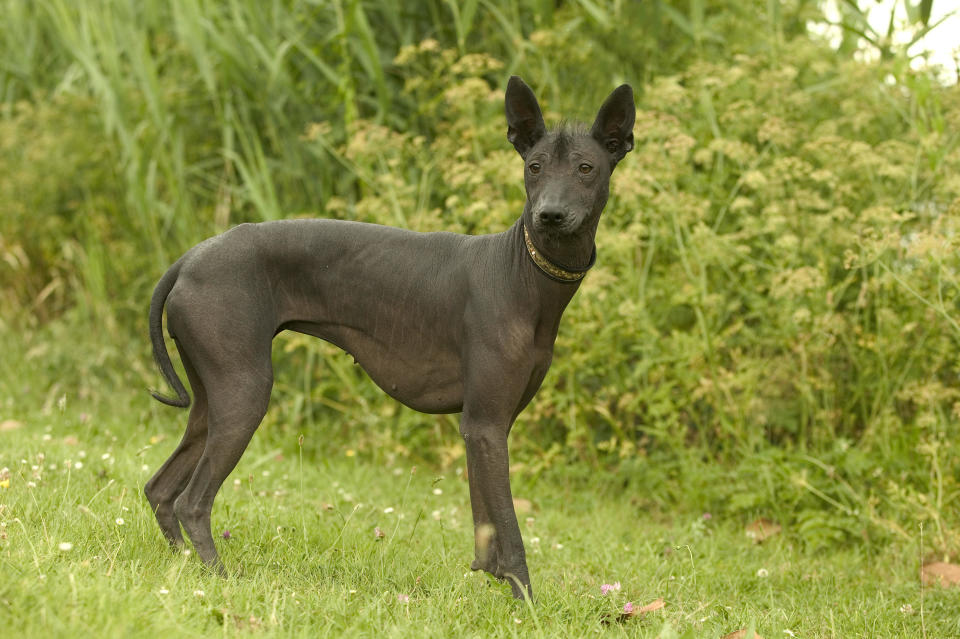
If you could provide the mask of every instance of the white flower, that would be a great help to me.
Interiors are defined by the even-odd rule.
[[[195,590],[193,593],[195,597],[200,598],[204,598],[205,594],[203,590]]]
[[[761,578],[765,578],[769,575],[768,570],[764,568],[759,568],[756,573],[756,576]]]
[[[441,496],[443,492],[441,488],[434,488],[432,492],[434,493],[432,494],[439,496],[440,494]]]
[[[123,518],[122,517],[118,517],[115,521],[116,525],[120,526],[124,525],[125,522]]]
[[[58,547],[60,551],[67,552],[73,549],[73,544],[70,542],[61,542]]]
[[[383,512],[386,514],[389,514],[394,512],[394,508],[392,507],[386,507]]]
[[[161,595],[165,595],[169,593],[169,590],[165,588],[162,588],[157,592]]]

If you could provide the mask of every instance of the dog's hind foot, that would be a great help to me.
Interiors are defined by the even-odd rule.
[[[183,547],[185,542],[178,519],[174,513],[172,505],[157,504],[151,503],[151,507],[154,512],[156,519],[161,530],[171,549],[175,551],[180,551]]]

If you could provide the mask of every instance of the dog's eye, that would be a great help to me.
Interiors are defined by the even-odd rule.
[[[539,163],[534,162],[529,165],[529,169],[531,173],[536,174],[540,172],[541,166]]]
[[[584,163],[583,163],[579,165],[578,169],[580,173],[585,175],[590,173],[591,172],[593,167],[591,165]]]

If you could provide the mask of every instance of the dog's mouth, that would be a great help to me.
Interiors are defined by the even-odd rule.
[[[539,236],[554,239],[560,239],[566,236],[573,235],[580,227],[580,221],[576,215],[568,214],[559,220],[551,219],[545,219],[538,215],[533,215],[533,227]]]

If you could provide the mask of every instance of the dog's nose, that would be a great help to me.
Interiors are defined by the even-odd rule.
[[[564,221],[565,215],[562,211],[554,210],[546,210],[540,212],[538,215],[540,223],[546,226],[559,226]]]

